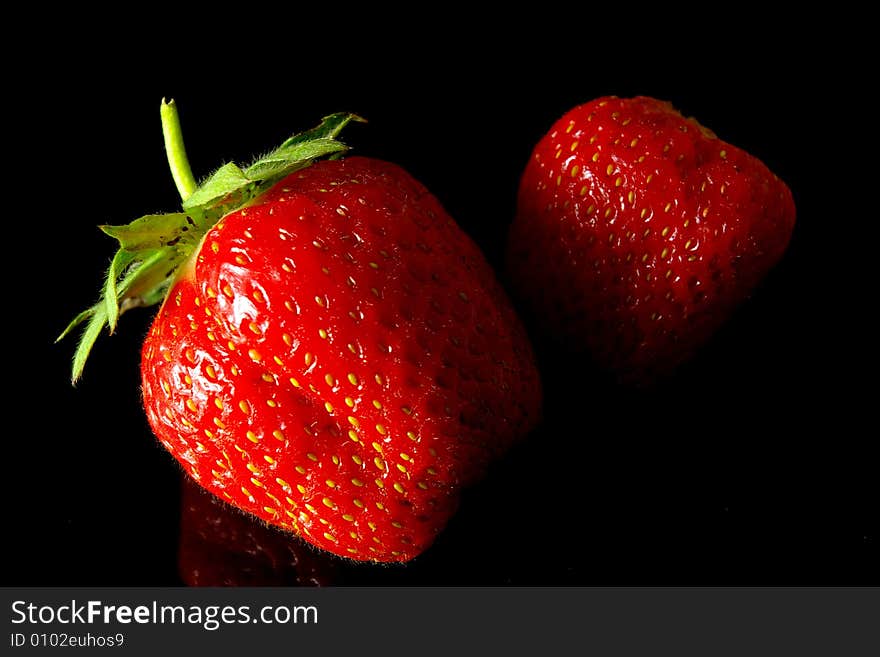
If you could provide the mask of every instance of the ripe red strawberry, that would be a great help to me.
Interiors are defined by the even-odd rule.
[[[612,97],[595,100],[567,112],[535,147],[520,183],[517,214],[510,236],[508,254],[512,278],[544,327],[570,347],[587,352],[600,365],[624,379],[646,381],[671,371],[704,343],[785,252],[795,223],[795,208],[789,188],[756,158],[724,142],[694,120],[682,117],[670,104],[646,97],[624,99]]]
[[[353,116],[338,114],[244,170],[228,164],[195,192],[180,146],[175,146],[176,116],[166,121],[170,158],[184,201],[184,213],[145,217],[126,227],[104,227],[121,242],[103,301],[94,307],[84,343],[86,351],[106,320],[114,324],[113,310],[164,299],[142,349],[143,400],[149,422],[159,439],[197,482],[219,497],[330,552],[359,560],[407,561],[426,549],[454,511],[460,489],[482,474],[487,464],[534,424],[540,401],[539,381],[525,334],[482,254],[423,186],[395,164],[359,157],[314,162],[316,155],[339,154],[345,149],[334,137]],[[143,274],[132,283],[124,269],[133,263]],[[74,367],[82,367],[82,347]]]

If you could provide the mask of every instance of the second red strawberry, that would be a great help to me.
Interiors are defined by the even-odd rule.
[[[670,373],[710,338],[785,253],[795,223],[795,207],[790,189],[757,158],[723,141],[694,120],[685,118],[668,103],[644,97],[626,99],[607,97],[576,107],[559,119],[535,148],[520,183],[517,216],[511,231],[508,254],[512,279],[546,333],[623,380],[644,383]]]

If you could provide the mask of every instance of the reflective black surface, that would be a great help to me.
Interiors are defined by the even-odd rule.
[[[859,271],[870,248],[863,226],[874,211],[855,122],[863,112],[838,100],[852,93],[847,80],[810,41],[782,44],[770,35],[753,36],[748,51],[645,40],[639,53],[577,47],[549,49],[557,40],[543,33],[534,52],[518,39],[452,47],[448,38],[340,45],[334,57],[301,50],[287,66],[265,64],[197,75],[208,60],[197,59],[187,75],[143,51],[77,42],[51,71],[14,77],[23,86],[15,112],[30,127],[12,138],[28,137],[30,145],[16,182],[26,186],[9,211],[15,235],[5,250],[18,251],[26,233],[54,231],[38,264],[10,272],[6,328],[7,426],[4,455],[8,524],[2,584],[173,585],[196,582],[192,571],[212,572],[215,583],[296,584],[298,559],[307,562],[305,578],[328,584],[673,584],[878,584],[878,493],[874,423],[865,416],[877,384],[861,382],[861,373],[875,370],[868,332],[876,296]],[[533,144],[566,109],[607,93],[660,96],[765,162],[793,188],[799,220],[787,257],[708,347],[673,379],[649,391],[621,389],[536,337],[547,398],[544,425],[491,469],[489,478],[466,493],[460,511],[432,549],[408,566],[356,565],[306,551],[288,564],[282,537],[237,515],[231,521],[246,544],[240,551],[217,524],[212,539],[189,520],[178,467],[151,435],[140,407],[138,358],[151,311],[132,311],[123,318],[116,336],[101,339],[76,389],[66,380],[74,343],[51,344],[70,317],[95,299],[113,244],[94,227],[176,207],[177,199],[163,155],[158,110],[163,95],[178,100],[193,167],[200,176],[228,159],[244,160],[332,111],[355,110],[371,122],[350,128],[347,139],[358,153],[397,161],[425,183],[498,266],[519,176]],[[22,338],[19,316],[30,326]]]

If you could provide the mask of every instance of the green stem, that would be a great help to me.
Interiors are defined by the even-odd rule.
[[[182,200],[185,201],[198,187],[192,173],[184,145],[181,126],[176,106],[173,100],[167,102],[163,99],[160,111],[165,147],[169,164],[174,181]]]

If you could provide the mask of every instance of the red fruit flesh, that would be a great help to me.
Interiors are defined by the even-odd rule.
[[[293,531],[323,549],[358,560],[407,561],[427,548],[456,508],[459,489],[481,475],[488,463],[534,425],[540,402],[539,381],[524,332],[480,252],[428,191],[396,165],[354,157],[315,164],[286,178],[250,206],[226,216],[207,234],[190,264],[171,289],[145,341],[142,354],[143,395],[149,423],[160,440],[203,487],[270,523]]]
[[[511,233],[508,253],[512,278],[542,326],[571,349],[587,353],[601,366],[625,379],[645,381],[669,372],[693,354],[729,316],[785,252],[795,223],[795,208],[789,188],[756,158],[721,140],[693,120],[684,118],[668,104],[647,97],[627,99],[601,98],[578,107],[565,114],[535,148],[521,180],[516,218]]]

